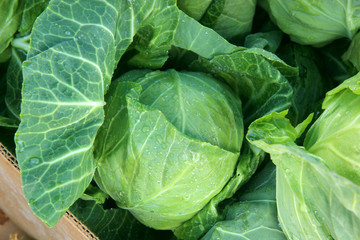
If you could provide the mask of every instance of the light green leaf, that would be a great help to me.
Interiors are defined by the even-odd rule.
[[[358,17],[360,6],[358,1],[348,0],[322,0],[310,3],[309,1],[301,0],[289,0],[285,1],[279,0],[267,0],[268,4],[262,4],[268,7],[268,10],[276,23],[282,31],[290,35],[291,39],[296,42],[303,45],[309,44],[312,45],[324,45],[336,39],[346,37],[351,39],[358,30],[360,26],[360,21]]]
[[[340,85],[327,93],[326,97],[323,104],[324,111],[310,129],[306,136],[304,144],[305,148],[311,153],[321,157],[325,161],[327,166],[333,171],[359,185],[360,183],[360,155],[359,157],[360,144],[358,140],[360,136],[359,126],[360,126],[359,114],[360,94],[360,73],[345,81]]]
[[[238,49],[242,49],[228,42],[213,30],[209,28],[203,26],[198,22],[180,11],[179,22],[175,35],[173,45],[180,48],[192,51],[203,57],[207,58],[211,58],[217,55],[222,54],[228,54]]]
[[[278,184],[277,197],[279,213],[279,219],[284,232],[289,239],[356,239],[360,237],[360,232],[358,228],[354,227],[360,224],[360,187],[347,179],[334,172],[325,165],[326,160],[311,154],[304,150],[304,148],[296,146],[291,137],[286,141],[282,141],[284,135],[297,131],[291,125],[289,120],[285,119],[283,115],[273,114],[255,121],[250,127],[247,138],[254,144],[269,153],[273,161],[278,166]],[[282,122],[284,131],[273,131],[279,124],[276,122]],[[264,130],[268,133],[264,139]]]
[[[80,198],[83,200],[90,201],[95,201],[97,205],[98,204],[103,204],[109,196],[98,188],[99,187],[93,186],[91,183],[87,188],[84,193]]]
[[[10,43],[13,38],[13,36],[17,31],[18,27],[20,24],[22,13],[23,12],[24,0],[2,0],[0,3],[0,54],[8,47]]]

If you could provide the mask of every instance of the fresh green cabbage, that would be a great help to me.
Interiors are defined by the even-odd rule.
[[[360,73],[354,77],[346,81],[328,93],[323,104],[324,111],[308,132],[305,139],[304,145],[307,150],[311,153],[321,157],[326,165],[333,171],[342,176],[347,178],[360,186],[360,141],[357,139],[360,139],[360,113],[359,109],[360,103],[360,89],[359,85],[360,81]]]
[[[214,29],[217,32],[225,38],[229,40],[236,40],[244,37],[251,32],[252,24],[255,11],[256,0],[178,0],[177,3],[180,9],[204,25]]]
[[[345,37],[352,39],[360,26],[360,0],[318,0],[314,1],[302,0],[268,0],[266,5],[271,15],[281,30],[291,36],[292,40],[300,44],[323,45],[337,39]]]
[[[98,185],[116,201],[119,207],[127,209],[144,224],[157,229],[173,229],[192,217],[206,205],[214,196],[220,192],[233,174],[240,152],[243,136],[243,123],[240,99],[234,95],[228,87],[206,74],[193,72],[178,72],[174,70],[169,70],[164,72],[130,72],[115,82],[116,86],[107,94],[107,104],[105,108],[105,121],[98,134],[95,145],[97,166],[96,179]]]

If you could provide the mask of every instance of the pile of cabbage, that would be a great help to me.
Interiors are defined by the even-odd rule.
[[[149,0],[5,0],[0,3],[0,141],[15,152],[20,168],[24,193],[31,209],[48,226],[53,227],[67,211],[71,211],[101,239],[360,239],[360,81],[360,0],[324,0],[318,1],[292,0]]]

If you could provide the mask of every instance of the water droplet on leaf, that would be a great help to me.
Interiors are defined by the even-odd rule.
[[[29,159],[30,164],[35,165],[39,164],[40,163],[40,159],[37,157],[33,157]]]

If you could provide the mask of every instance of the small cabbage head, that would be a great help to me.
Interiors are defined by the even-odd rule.
[[[244,37],[251,32],[253,18],[255,12],[256,0],[178,0],[177,3],[178,7],[187,14],[195,19],[204,25],[213,29],[225,38],[231,40]]]
[[[321,157],[327,166],[333,171],[347,178],[358,185],[360,185],[360,107],[360,73],[359,73],[328,93],[323,104],[324,111],[308,132],[306,136],[304,146],[310,152]]]
[[[233,174],[239,155],[243,137],[243,124],[240,99],[226,86],[210,76],[203,73],[187,72],[178,72],[174,70],[170,70],[163,72],[131,71],[114,82],[114,86],[107,95],[105,110],[105,121],[98,134],[95,145],[95,157],[97,161],[97,169],[95,178],[98,185],[116,201],[119,207],[127,209],[139,220],[146,225],[158,229],[173,229],[192,217],[200,210],[216,195],[220,192]]]
[[[315,1],[301,0],[267,0],[267,7],[270,12],[270,14],[281,30],[290,35],[292,40],[298,43],[302,44],[317,45],[321,46],[334,40],[345,37],[352,39],[354,35],[360,27],[360,4],[358,0],[319,0]]]

